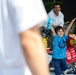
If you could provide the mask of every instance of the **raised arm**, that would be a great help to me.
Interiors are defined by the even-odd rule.
[[[70,23],[65,31],[65,33],[67,36],[70,29],[74,22],[75,22],[76,18],[74,18]]]
[[[54,28],[51,26],[52,35],[55,36],[56,34]]]

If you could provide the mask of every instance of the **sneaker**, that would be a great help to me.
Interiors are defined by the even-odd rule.
[[[68,69],[62,72],[64,73],[62,74],[66,75],[68,75],[66,74],[72,70],[70,69]]]

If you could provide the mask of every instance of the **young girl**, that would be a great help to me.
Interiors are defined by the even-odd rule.
[[[60,26],[57,26],[54,30],[52,26],[51,29],[53,37],[53,54],[52,58],[55,70],[55,74],[57,75],[61,75],[62,71],[66,72],[68,68],[66,62],[66,40],[68,36],[68,33],[71,27],[76,19],[75,17],[68,26],[66,30],[64,30],[64,28]]]

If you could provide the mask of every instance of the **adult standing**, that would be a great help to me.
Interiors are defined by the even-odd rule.
[[[39,33],[38,25],[39,25],[45,21],[47,17],[47,15],[43,5],[42,0],[0,0],[0,75],[30,75],[26,72],[27,70],[25,61],[26,62],[27,60],[27,63],[33,75],[49,75],[47,60],[46,51],[43,45],[41,35]]]

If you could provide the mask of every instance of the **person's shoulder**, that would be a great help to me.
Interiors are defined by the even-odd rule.
[[[53,37],[53,42],[57,42],[59,38],[57,34],[54,36]]]
[[[55,38],[55,39],[59,37],[58,36],[57,34],[52,37]]]
[[[65,32],[63,36],[67,36]]]
[[[49,11],[48,16],[50,16],[51,15],[52,17],[54,13],[53,10],[54,9],[50,10],[50,13]]]
[[[60,16],[64,17],[64,15],[60,10]]]
[[[69,37],[65,34],[64,33],[63,37],[67,38]]]

